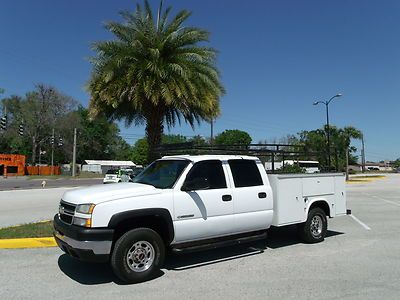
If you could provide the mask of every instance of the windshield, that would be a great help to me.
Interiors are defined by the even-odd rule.
[[[188,165],[189,161],[185,160],[159,160],[154,162],[150,165],[133,180],[137,183],[147,184],[151,185],[157,188],[164,189],[171,188],[175,183],[187,165]]]

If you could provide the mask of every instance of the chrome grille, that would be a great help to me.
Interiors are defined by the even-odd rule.
[[[76,205],[62,201],[61,200],[59,207],[59,213],[60,219],[64,222],[68,224],[72,224],[73,217],[75,212]]]

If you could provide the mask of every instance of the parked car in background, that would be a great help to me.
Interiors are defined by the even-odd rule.
[[[109,170],[108,170],[104,177],[103,182],[104,184],[109,183],[114,183],[127,182],[131,181],[131,177],[129,175],[129,170],[132,172],[134,171],[132,169],[111,169]]]

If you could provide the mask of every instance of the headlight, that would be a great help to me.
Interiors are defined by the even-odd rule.
[[[86,214],[92,214],[93,210],[95,206],[95,204],[80,204],[82,205],[77,205],[76,208],[76,212]]]
[[[84,227],[91,227],[91,218],[86,218],[74,217],[73,220],[73,224],[76,225]]]
[[[92,224],[92,213],[95,207],[95,204],[89,204],[81,204],[76,206],[75,213],[78,213],[87,215],[87,218],[86,216],[82,216],[80,215],[79,217],[75,215],[73,219],[73,224],[79,226],[88,227],[90,228]]]

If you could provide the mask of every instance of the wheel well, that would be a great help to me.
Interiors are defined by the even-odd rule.
[[[317,201],[313,203],[312,204],[309,209],[309,211],[310,211],[315,208],[321,208],[325,213],[325,215],[329,217],[330,215],[330,209],[328,203],[324,201]]]
[[[170,235],[167,222],[162,217],[158,216],[141,216],[133,218],[129,219],[126,219],[118,223],[115,228],[114,235],[114,242],[118,240],[122,235],[128,231],[133,229],[142,227],[151,229],[158,233],[163,240],[166,245],[169,245],[173,238]]]

